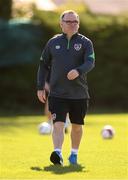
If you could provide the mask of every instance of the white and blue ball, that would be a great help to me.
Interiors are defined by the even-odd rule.
[[[52,131],[52,125],[51,124],[47,122],[42,122],[44,123],[40,123],[38,127],[39,133],[40,134],[50,134]]]
[[[101,133],[101,134],[104,139],[112,139],[114,137],[115,133],[115,132],[114,128],[110,125],[105,125],[102,130]]]

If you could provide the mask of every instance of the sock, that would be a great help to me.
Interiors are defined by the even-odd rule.
[[[76,154],[77,156],[78,152],[78,149],[73,149],[72,147],[71,154]]]
[[[61,149],[57,148],[55,148],[54,151],[57,151],[61,156]]]

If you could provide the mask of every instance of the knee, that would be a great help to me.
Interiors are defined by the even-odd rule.
[[[62,133],[64,130],[64,123],[62,122],[57,122],[55,123],[54,123],[53,127],[53,131],[58,133]]]
[[[72,131],[76,133],[81,133],[82,131],[82,125],[72,125]]]

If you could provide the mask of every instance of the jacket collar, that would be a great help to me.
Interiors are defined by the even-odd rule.
[[[75,37],[77,37],[78,33],[78,32],[74,34],[73,34],[71,38],[71,39]],[[67,38],[67,34],[65,33],[63,33],[63,35],[66,39]]]

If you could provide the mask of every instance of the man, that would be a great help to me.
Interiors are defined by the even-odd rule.
[[[53,164],[63,164],[62,152],[61,152],[64,139],[64,125],[67,112],[69,115],[70,121],[72,125],[71,134],[71,153],[68,159],[70,164],[77,164],[77,157],[78,151],[82,136],[82,126],[84,123],[84,118],[86,114],[87,110],[87,106],[89,97],[87,83],[87,73],[93,69],[94,65],[94,52],[92,43],[89,39],[82,35],[78,33],[79,25],[79,16],[75,11],[69,10],[62,13],[60,17],[60,25],[62,30],[62,34],[54,36],[53,38],[49,40],[43,51],[40,61],[40,65],[38,71],[37,89],[38,87],[37,95],[39,99],[42,103],[45,103],[46,99],[44,87],[48,72],[50,71],[51,74],[50,79],[49,109],[51,112],[54,126],[52,136],[53,140],[54,150],[51,154],[50,159]]]

